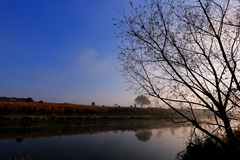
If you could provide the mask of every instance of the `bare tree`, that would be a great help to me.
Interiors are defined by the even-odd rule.
[[[240,71],[240,25],[240,4],[238,0],[191,0],[187,1],[181,0],[148,0],[142,5],[136,6],[130,1],[130,13],[123,6],[123,10],[119,12],[123,18],[117,21],[116,25],[120,30],[118,37],[122,38],[122,42],[119,46],[119,59],[121,63],[121,70],[130,88],[149,95],[158,99],[194,125],[198,129],[216,141],[225,146],[232,146],[236,147],[238,140],[234,135],[231,120],[238,119],[237,115],[239,107],[240,83],[239,85]],[[214,117],[211,123],[199,120],[195,115],[195,110],[193,110],[198,108],[207,109],[213,113]],[[224,134],[228,139],[230,143],[227,143],[217,136],[222,130]],[[216,128],[212,131],[204,127],[204,123]],[[179,108],[183,108],[191,113],[191,115],[184,114]]]

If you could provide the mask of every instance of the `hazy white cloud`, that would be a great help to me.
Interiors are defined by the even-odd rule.
[[[104,74],[110,70],[114,68],[114,63],[113,58],[109,57],[101,57],[99,53],[95,50],[93,49],[89,49],[80,53],[80,54],[76,59],[75,61],[76,67],[80,67],[76,69],[79,69],[85,72],[90,76],[98,76]]]

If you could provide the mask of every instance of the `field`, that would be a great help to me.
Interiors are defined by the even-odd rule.
[[[0,122],[7,122],[12,121],[10,122],[27,121],[58,121],[81,120],[85,120],[108,119],[151,119],[176,118],[180,118],[176,113],[169,109],[157,108],[146,108],[124,107],[107,107],[99,106],[83,105],[69,104],[49,103],[27,102],[18,102],[0,101]],[[184,110],[181,112],[185,112]]]
[[[128,118],[135,119],[133,118],[140,119],[145,119],[156,118],[160,116],[167,111],[167,109],[153,108],[145,108],[123,107],[105,107],[99,106],[83,105],[67,104],[49,103],[27,102],[18,102],[0,101],[0,121],[36,121],[43,120],[49,121],[60,120],[67,121],[65,120],[99,119],[130,119]]]

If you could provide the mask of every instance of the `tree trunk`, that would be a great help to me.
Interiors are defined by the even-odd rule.
[[[228,141],[229,141],[229,145],[232,147],[236,148],[237,149],[240,143],[239,144],[239,140],[234,134],[232,128],[230,124],[229,117],[228,119],[227,115],[224,115],[223,120],[222,118],[224,125],[224,127]]]

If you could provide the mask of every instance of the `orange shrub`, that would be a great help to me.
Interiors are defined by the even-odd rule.
[[[107,111],[107,107],[94,106],[86,105],[65,104],[51,103],[47,103],[27,102],[16,102],[0,101],[0,114],[28,113],[40,114],[53,113],[72,113],[83,114],[87,113],[91,114],[104,113]]]
[[[49,103],[27,102],[18,102],[0,101],[0,115],[21,114],[34,114],[38,115],[45,114],[64,114],[93,115],[107,115],[105,114],[112,115],[154,115],[159,112],[164,112],[169,110],[158,108],[146,108],[124,107],[106,107],[87,105],[65,104],[53,103]]]

